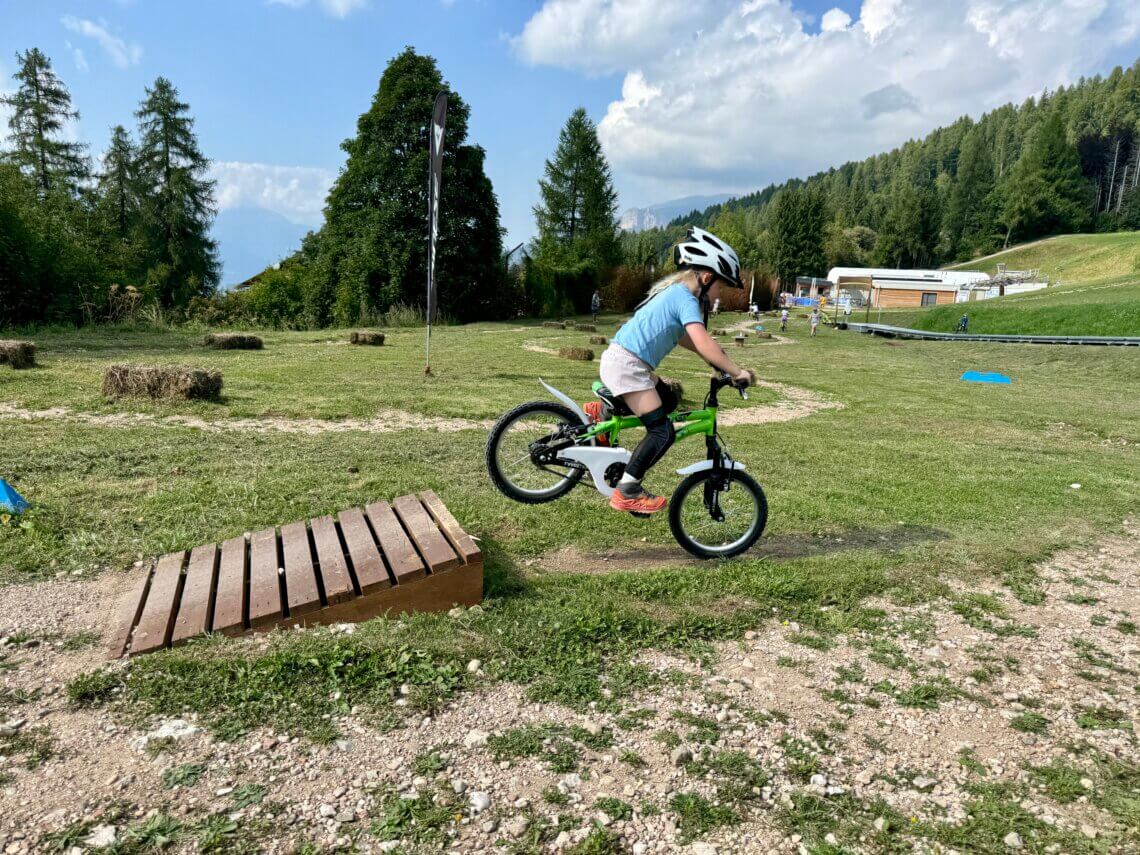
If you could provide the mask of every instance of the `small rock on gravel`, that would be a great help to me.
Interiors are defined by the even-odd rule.
[[[469,805],[474,813],[479,813],[490,807],[491,799],[487,793],[480,791],[473,791],[469,797]]]
[[[917,776],[912,780],[912,784],[916,790],[921,792],[930,790],[937,784],[937,780],[926,776]]]
[[[485,746],[489,738],[489,734],[485,731],[477,729],[471,729],[465,736],[463,742],[465,747],[468,749]]]
[[[1023,847],[1023,842],[1021,837],[1016,831],[1011,831],[1003,838],[1003,842],[1007,848],[1019,850]]]
[[[516,816],[507,822],[504,827],[506,834],[513,838],[519,838],[526,834],[530,827],[531,822],[529,818],[525,816]]]
[[[672,750],[670,755],[671,761],[674,766],[681,766],[692,761],[693,757],[692,751],[688,748],[683,746],[678,746]]]
[[[116,844],[117,838],[117,832],[115,826],[105,824],[95,826],[84,840],[84,845],[93,849],[108,848]]]

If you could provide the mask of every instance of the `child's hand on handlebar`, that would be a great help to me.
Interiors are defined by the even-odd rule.
[[[755,373],[750,369],[742,369],[732,376],[733,385],[739,389],[744,389],[751,385],[755,384],[757,379]]]

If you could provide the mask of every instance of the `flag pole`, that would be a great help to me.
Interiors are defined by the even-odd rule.
[[[429,130],[428,187],[428,239],[425,361],[424,375],[431,376],[430,353],[432,324],[437,302],[437,287],[435,279],[435,269],[442,170],[443,140],[446,121],[447,95],[445,91],[437,94],[433,107]]]

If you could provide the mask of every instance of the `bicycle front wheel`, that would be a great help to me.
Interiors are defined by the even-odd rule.
[[[740,470],[707,470],[689,475],[676,489],[670,502],[669,523],[675,539],[686,551],[702,559],[729,558],[747,551],[759,539],[766,525],[768,512],[766,497],[761,487],[751,476]]]

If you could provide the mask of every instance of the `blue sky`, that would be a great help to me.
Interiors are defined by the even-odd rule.
[[[370,101],[385,63],[407,44],[436,57],[447,80],[471,106],[469,139],[487,149],[487,167],[499,199],[510,244],[531,236],[538,177],[567,115],[581,104],[599,124],[624,209],[692,193],[747,192],[766,183],[890,147],[964,113],[974,113],[1137,57],[1140,4],[1100,0],[1077,4],[1028,0],[866,0],[859,2],[763,0],[424,0],[417,3],[367,0],[7,0],[0,7],[0,88],[11,86],[15,52],[36,45],[52,58],[83,117],[71,133],[100,152],[115,122],[130,126],[144,87],[160,74],[171,79],[192,109],[203,151],[218,163],[219,203],[226,210],[264,210],[301,227],[317,225],[324,188],[343,162],[339,146]]]

